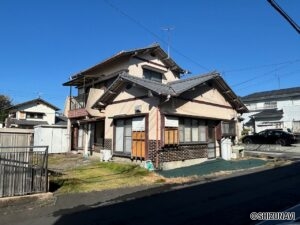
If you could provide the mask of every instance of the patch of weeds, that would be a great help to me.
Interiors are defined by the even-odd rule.
[[[162,183],[165,183],[166,181],[166,179],[160,178],[161,179],[157,179],[153,182],[158,184]]]

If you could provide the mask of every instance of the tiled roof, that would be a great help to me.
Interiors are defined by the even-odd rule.
[[[204,75],[200,75],[189,78],[167,83],[168,84],[164,84],[149,80],[129,75],[130,74],[124,73],[120,74],[119,76],[100,98],[98,99],[93,107],[104,107],[112,102],[121,90],[128,84],[133,84],[145,88],[149,90],[155,94],[163,96],[178,96],[184,92],[188,90],[206,82],[210,81],[215,82],[216,86],[226,99],[237,111],[242,112],[246,112],[248,111],[245,105],[241,101],[234,93],[222,78],[217,72],[213,72]]]
[[[300,96],[300,87],[295,87],[291,88],[275,90],[268,91],[258,92],[242,97],[243,102],[259,101],[259,100],[278,99],[296,96]]]
[[[213,79],[214,77],[219,76],[219,74],[215,72],[212,72],[207,74],[199,76],[194,76],[190,78],[178,80],[177,81],[169,82],[168,84],[174,91],[177,95],[178,95],[200,84],[202,84],[209,80]]]
[[[93,72],[95,70],[105,66],[109,63],[113,62],[120,59],[124,57],[135,56],[138,54],[142,54],[148,52],[154,53],[171,71],[175,71],[181,74],[185,73],[186,71],[179,66],[172,58],[168,57],[167,53],[161,48],[159,44],[155,44],[142,48],[138,48],[126,51],[122,51],[103,61],[85,70],[79,72],[72,76],[70,81],[64,83],[63,85],[67,86],[70,85],[76,85],[75,81],[78,82],[78,80],[83,79],[83,77],[86,77],[86,79],[94,79],[98,77],[98,75],[91,75]]]
[[[52,108],[56,111],[60,110],[59,109],[59,108],[44,100],[40,98],[36,98],[38,99],[35,99],[21,103],[13,106],[8,109],[11,110],[18,109],[18,108],[23,106],[26,105],[34,103],[42,103],[50,107],[51,108]]]
[[[261,118],[281,118],[283,115],[283,110],[271,109],[267,109],[265,110],[264,110],[258,113],[251,116],[251,117],[256,119]]]
[[[14,118],[10,118],[10,124],[23,125],[29,126],[42,125],[46,125],[49,124],[45,121],[39,121],[29,120],[21,119],[19,120]]]

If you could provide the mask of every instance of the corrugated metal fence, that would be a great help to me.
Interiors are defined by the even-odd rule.
[[[48,192],[48,173],[47,169],[48,165],[48,146],[31,146],[29,147],[0,147],[0,197],[5,197],[23,195],[31,194],[35,193]]]
[[[32,145],[33,141],[33,130],[31,129],[26,129],[8,128],[0,128],[0,146],[28,146]]]

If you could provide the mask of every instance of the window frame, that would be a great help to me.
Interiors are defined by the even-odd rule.
[[[32,112],[26,112],[26,119],[37,119],[42,120],[44,117],[44,113]]]
[[[179,138],[179,144],[193,144],[208,143],[208,128],[205,120],[201,119],[192,118],[184,117],[180,117],[179,120],[179,132],[178,130]],[[204,136],[205,140],[202,140]]]
[[[158,83],[162,83],[163,81],[163,73],[155,71],[156,70],[147,69],[149,68],[143,68],[143,78],[149,80],[154,81]],[[153,75],[159,75],[160,77],[158,78]]]

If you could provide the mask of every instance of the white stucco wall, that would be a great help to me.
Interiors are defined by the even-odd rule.
[[[281,128],[287,129],[288,128],[293,129],[293,121],[299,121],[300,119],[300,99],[285,99],[287,100],[283,100],[277,101],[277,110],[283,110],[283,117],[277,122],[281,122],[282,126]],[[268,102],[268,100],[260,102],[256,102],[256,108],[259,110],[249,112],[242,115],[242,118],[244,118],[243,124],[247,123],[250,119],[250,116],[252,116],[258,113],[263,110],[265,101],[266,102]],[[276,128],[274,127],[268,127],[268,126],[260,128],[257,125],[260,123],[256,123],[256,132],[269,128]],[[249,109],[251,110],[251,106]],[[262,122],[266,122],[268,121],[264,121]]]
[[[55,110],[47,105],[44,104],[40,102],[41,103],[32,102],[34,103],[27,104],[18,108],[18,110],[16,114],[16,118],[19,119],[23,119],[35,121],[45,121],[50,125],[56,124],[55,123]],[[43,118],[44,119],[30,118],[26,118],[26,115],[23,115],[27,112],[36,113],[44,113]]]

